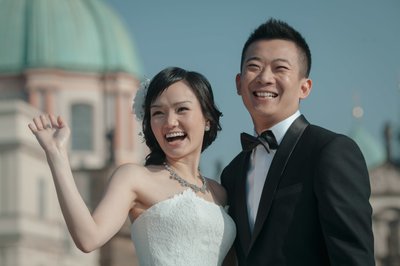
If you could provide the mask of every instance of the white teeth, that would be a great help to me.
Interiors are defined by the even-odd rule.
[[[180,137],[186,135],[182,132],[173,132],[166,134],[166,138]]]
[[[277,97],[277,94],[276,93],[268,92],[255,92],[255,95],[259,97],[262,97],[273,98]]]

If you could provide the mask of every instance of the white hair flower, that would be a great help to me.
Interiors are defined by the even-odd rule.
[[[144,105],[145,99],[150,81],[148,78],[145,78],[140,84],[133,101],[133,105],[132,108],[137,120],[142,121],[144,117]]]

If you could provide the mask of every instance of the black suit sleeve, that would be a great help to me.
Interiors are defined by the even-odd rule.
[[[334,138],[321,149],[316,169],[314,181],[314,187],[318,203],[318,207],[321,225],[325,239],[331,265],[351,265],[366,266],[375,265],[373,252],[372,213],[372,209],[369,202],[370,192],[370,185],[368,171],[362,154],[357,145],[350,138],[343,136],[339,136]]]
[[[225,189],[227,192],[227,205],[230,205],[231,203],[231,198],[233,197],[232,192],[232,187],[231,187],[233,183],[230,179],[229,181],[229,175],[226,174],[227,170],[225,169],[224,169],[220,176],[221,184]]]

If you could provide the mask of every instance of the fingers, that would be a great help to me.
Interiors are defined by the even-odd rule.
[[[58,116],[57,119],[58,124],[60,128],[65,126],[66,125],[64,119],[60,116]]]
[[[35,134],[37,131],[37,129],[35,125],[31,123],[29,123],[28,126],[32,133]]]
[[[33,123],[29,123],[28,126],[33,134],[36,134],[38,131],[43,130],[43,126],[41,121],[39,117],[34,117],[33,119]]]
[[[33,118],[33,121],[35,126],[37,130],[38,131],[43,130],[43,124],[40,118],[40,116],[38,117]]]
[[[40,115],[40,120],[42,123],[43,130],[44,129],[48,129],[52,128],[51,123],[50,123],[48,118],[44,115]]]
[[[33,123],[29,123],[28,126],[32,132],[34,134],[38,132],[38,131],[55,128],[57,127],[61,127],[61,125],[60,121],[63,121],[59,116],[57,120],[54,115],[42,115],[44,114],[41,115],[33,118]]]
[[[53,128],[54,127],[59,127],[59,125],[57,121],[57,120],[54,115],[50,114],[49,116],[50,122]]]

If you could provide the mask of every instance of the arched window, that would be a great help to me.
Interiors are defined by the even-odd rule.
[[[80,104],[73,104],[71,108],[71,124],[72,150],[79,151],[89,151],[93,150],[93,125],[94,127],[93,120],[93,107],[88,104],[84,104],[78,103]]]

